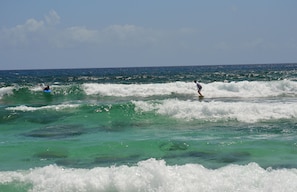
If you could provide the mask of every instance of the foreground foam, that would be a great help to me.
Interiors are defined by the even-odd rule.
[[[0,172],[0,190],[2,185],[12,185],[27,186],[28,190],[33,192],[60,191],[126,191],[130,192],[137,191],[203,191],[297,191],[297,169],[280,169],[276,170],[269,168],[265,170],[255,163],[251,163],[243,166],[237,165],[230,165],[216,170],[207,169],[198,164],[188,164],[180,166],[168,166],[165,161],[161,160],[150,159],[139,162],[136,166],[100,167],[89,169],[68,169],[54,165],[23,171],[14,171]]]

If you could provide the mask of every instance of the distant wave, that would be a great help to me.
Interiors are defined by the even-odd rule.
[[[197,94],[195,85],[191,82],[181,82],[141,84],[114,84],[108,83],[104,84],[98,83],[88,83],[68,85],[58,85],[52,86],[52,95],[61,97],[64,96],[70,96],[77,97],[85,95],[88,96],[101,96],[124,97],[144,97],[174,95],[186,95],[188,96]],[[203,88],[202,93],[208,98],[217,98],[221,97],[225,98],[230,97],[242,98],[259,97],[271,97],[284,96],[293,97],[297,96],[297,82],[289,80],[282,80],[278,81],[251,81],[229,82],[222,82],[202,83]],[[43,94],[42,90],[39,86],[25,87],[4,87],[0,88],[0,99],[6,96],[14,95],[20,98],[32,95]]]
[[[108,104],[112,108],[116,108],[113,100],[121,99],[121,102],[128,104],[132,102],[135,107],[135,112],[148,112],[177,119],[208,121],[230,121],[253,122],[297,118],[297,103],[295,98],[297,93],[297,82],[288,80],[283,80],[279,81],[262,81],[220,82],[216,82],[203,84],[202,92],[206,97],[199,102],[195,85],[191,82],[178,82],[166,83],[144,84],[112,84],[86,83],[79,85],[61,85],[53,87],[53,92],[49,95],[45,95],[38,87],[18,88],[9,87],[0,89],[1,97],[7,101],[11,100],[21,105],[8,106],[4,109],[16,111],[59,110],[70,108],[76,108],[83,105],[87,108],[98,105],[96,110],[101,110],[102,106]],[[126,110],[131,110],[130,105],[126,105],[130,108]],[[19,99],[20,102],[14,101]],[[24,104],[23,100],[28,103]],[[59,104],[53,104],[58,102]]]
[[[205,84],[202,83],[203,88],[201,92],[209,98],[222,97],[240,97],[244,98],[251,97],[268,97],[284,95],[287,96],[296,96],[297,92],[297,82],[288,80],[282,80],[280,81],[256,81],[248,82],[250,81],[232,82],[216,82]],[[131,96],[146,97],[158,95],[185,94],[190,95],[196,95],[196,88],[193,82],[173,82],[171,83],[165,83],[143,84],[108,84],[86,83],[82,85],[82,88],[87,95],[115,96],[118,97],[127,97]]]

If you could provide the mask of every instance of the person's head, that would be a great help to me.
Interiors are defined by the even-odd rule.
[[[194,80],[194,84],[195,83],[198,81]]]

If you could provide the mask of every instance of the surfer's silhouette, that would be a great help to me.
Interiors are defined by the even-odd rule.
[[[48,85],[42,90],[46,91],[50,90],[50,87]]]
[[[202,88],[201,84],[199,84],[195,79],[194,81],[195,85],[196,83],[197,89],[199,96],[203,97],[203,96],[200,91],[202,90]]]

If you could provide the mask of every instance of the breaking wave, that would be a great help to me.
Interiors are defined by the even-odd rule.
[[[246,165],[230,165],[214,170],[206,168],[198,164],[189,164],[178,166],[168,166],[164,160],[149,159],[141,162],[134,166],[126,166],[98,167],[90,169],[83,169],[65,168],[54,165],[31,169],[26,171],[14,171],[0,172],[0,189],[11,190],[39,192],[56,191],[56,192],[65,191],[121,191],[125,192],[142,191],[160,191],[164,192],[195,191],[267,191],[283,191],[292,192],[297,190],[297,169],[264,169],[255,163],[250,163]]]

